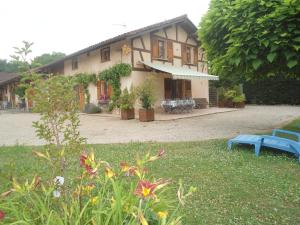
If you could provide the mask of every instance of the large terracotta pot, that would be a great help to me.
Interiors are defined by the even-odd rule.
[[[223,108],[225,107],[225,101],[219,101],[218,103],[218,107]]]
[[[237,108],[244,108],[245,106],[245,102],[236,102],[238,103],[234,103],[236,109]]]
[[[135,117],[135,113],[134,109],[122,109],[121,112],[121,119],[124,120],[134,119]]]
[[[147,122],[154,121],[154,109],[139,109],[139,120],[142,122]]]
[[[229,100],[225,102],[225,107],[232,108],[234,108],[235,107],[233,102]]]

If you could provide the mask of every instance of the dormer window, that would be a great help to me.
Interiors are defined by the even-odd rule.
[[[72,59],[72,70],[77,70],[78,68],[78,58],[76,57]]]
[[[110,47],[104,47],[106,48],[102,48],[101,51],[101,62],[111,61],[110,60]]]

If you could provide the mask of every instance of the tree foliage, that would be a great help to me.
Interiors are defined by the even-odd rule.
[[[61,52],[53,52],[51,53],[45,53],[41,55],[34,58],[31,65],[32,67],[33,68],[42,66],[61,59],[66,56],[65,55],[65,54]]]
[[[42,66],[63,58],[65,55],[64,53],[60,52],[45,53],[39,56],[36,56],[33,60],[29,60],[28,55],[32,52],[31,49],[33,42],[23,41],[23,46],[19,47],[14,47],[15,53],[14,51],[14,55],[11,55],[12,60],[9,61],[4,59],[0,59],[0,72],[28,72],[28,70],[34,68]]]
[[[212,0],[208,12],[201,21],[198,33],[202,45],[206,52],[210,67],[210,72],[227,78],[230,77],[235,80],[245,79],[258,79],[262,77],[266,77],[282,75],[288,76],[299,77],[300,65],[300,0],[273,0],[269,1],[259,0]]]
[[[79,153],[81,146],[84,142],[84,139],[80,137],[79,129],[78,101],[77,101],[72,79],[64,76],[54,76],[47,79],[39,79],[32,83],[32,89],[34,94],[28,97],[34,101],[34,106],[33,111],[41,114],[41,117],[39,121],[33,122],[33,126],[36,130],[37,136],[45,141],[47,145],[45,146],[50,155],[54,160],[56,162],[60,164],[61,173],[63,173],[65,166],[65,162],[64,151],[71,151]]]
[[[18,66],[15,62],[4,60],[6,59],[0,59],[0,72],[17,72],[18,70]]]

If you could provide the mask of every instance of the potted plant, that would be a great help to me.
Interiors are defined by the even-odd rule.
[[[129,92],[127,88],[125,88],[120,96],[119,101],[120,108],[121,110],[121,119],[124,120],[134,119],[135,117],[134,105],[136,98],[136,94],[134,89],[132,87],[130,93]]]
[[[227,90],[224,95],[226,100],[225,103],[225,107],[233,108],[234,106],[233,100],[236,95],[236,91],[231,89],[229,90]]]
[[[240,94],[242,95],[235,96],[233,99],[234,106],[237,108],[244,108],[245,106],[245,99],[246,101],[245,96],[244,94]]]
[[[225,107],[226,100],[225,95],[225,88],[221,87],[219,88],[218,89],[218,106],[222,108]]]
[[[142,106],[142,109],[139,109],[139,119],[141,122],[145,122],[154,121],[154,111],[153,107],[155,99],[152,80],[148,79],[146,79],[142,85],[138,88],[138,96]]]

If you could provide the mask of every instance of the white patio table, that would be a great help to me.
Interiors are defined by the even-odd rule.
[[[164,108],[165,112],[170,113],[182,113],[191,112],[192,110],[195,106],[195,101],[192,99],[180,99],[178,100],[164,100],[161,102],[161,106]]]

